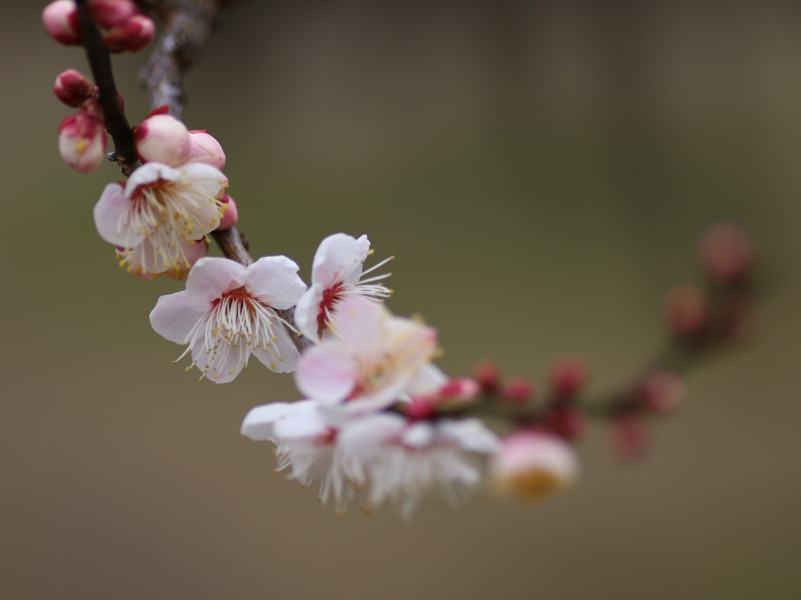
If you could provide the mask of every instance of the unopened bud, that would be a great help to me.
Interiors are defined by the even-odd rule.
[[[554,492],[562,490],[574,482],[578,474],[578,464],[573,450],[566,442],[551,434],[535,431],[521,431],[512,434],[503,440],[501,448],[491,459],[489,465],[489,476],[492,488],[501,495],[510,496],[529,502],[535,502]]]
[[[477,398],[481,391],[481,387],[476,380],[469,378],[457,378],[450,380],[441,387],[437,395],[440,401],[452,406],[471,402]]]
[[[482,361],[474,366],[472,373],[473,377],[478,383],[484,393],[493,393],[497,390],[500,383],[501,372],[499,366],[494,361]]]
[[[45,29],[48,34],[57,41],[65,45],[78,45],[81,41],[77,12],[77,6],[73,0],[56,0],[45,7],[42,13],[42,21]]]
[[[54,85],[54,92],[60,101],[70,107],[77,108],[81,106],[85,101],[94,96],[95,92],[95,86],[81,73],[74,69],[68,69],[60,74],[56,79]]]
[[[530,379],[523,377],[515,377],[504,382],[501,392],[501,398],[513,404],[525,404],[534,396],[534,384]]]
[[[221,146],[218,141],[204,130],[193,130],[189,131],[190,143],[190,148],[188,162],[200,162],[211,165],[222,171],[226,163],[226,156]]]
[[[223,203],[223,208],[224,212],[220,220],[219,226],[216,228],[221,231],[222,231],[232,228],[238,221],[238,208],[236,203],[232,197],[226,194],[221,200]]]
[[[173,167],[178,166],[186,162],[190,149],[189,134],[183,123],[170,115],[162,114],[157,114],[147,118],[140,124],[134,127],[134,139],[137,152],[142,160],[146,162],[150,161],[159,162]]]
[[[692,336],[701,332],[707,323],[708,308],[706,295],[696,286],[688,285],[680,285],[668,292],[663,302],[663,315],[669,327],[676,333],[682,336]]]
[[[685,387],[682,379],[672,371],[660,370],[647,375],[641,385],[640,394],[643,403],[652,410],[661,413],[672,412],[680,405],[684,397]]]
[[[578,357],[568,356],[559,359],[551,368],[550,377],[550,385],[552,393],[557,397],[562,398],[572,396],[583,386],[587,378],[587,370],[584,361]]]
[[[544,425],[547,429],[560,437],[570,441],[577,439],[583,434],[585,427],[585,417],[579,410],[569,404],[554,406],[547,414],[544,421]]]
[[[403,413],[407,416],[410,421],[430,420],[436,415],[435,403],[430,398],[413,398],[411,401],[402,405]]]
[[[644,426],[641,420],[633,416],[625,416],[617,419],[612,423],[610,433],[610,442],[613,450],[620,458],[627,459],[634,459],[640,457],[645,451],[647,447],[647,438]]]
[[[730,283],[745,277],[753,264],[754,256],[754,247],[750,236],[744,229],[737,225],[729,223],[723,223],[710,228],[701,238],[698,251],[699,259],[706,272],[713,280],[723,283]]]
[[[108,32],[104,37],[104,42],[106,47],[109,52],[118,53],[127,51],[130,52],[136,52],[146,47],[153,39],[155,35],[155,25],[149,17],[142,15],[135,15],[128,20],[123,24],[115,27]]]
[[[59,151],[64,161],[70,166],[79,172],[84,173],[94,170],[105,158],[106,146],[106,134],[104,121],[88,111],[81,110],[77,113],[66,117],[62,122],[59,128]]]
[[[89,0],[88,4],[92,17],[96,23],[105,29],[110,29],[122,25],[138,13],[138,9],[135,3],[131,0]]]

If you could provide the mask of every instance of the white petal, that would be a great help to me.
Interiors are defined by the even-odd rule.
[[[434,393],[447,383],[448,378],[442,370],[432,363],[426,362],[422,366],[410,380],[405,391],[412,396],[423,396]]]
[[[286,310],[296,305],[303,294],[306,290],[306,286],[297,274],[299,267],[295,262],[284,256],[274,256],[270,257],[263,257],[247,268],[245,286],[249,293],[267,305],[277,309]]]
[[[500,446],[500,442],[496,434],[484,425],[480,419],[472,418],[461,420],[442,420],[438,422],[438,428],[441,435],[445,438],[455,440],[464,450],[480,453],[492,453],[498,450]]]
[[[345,300],[340,304],[332,321],[333,329],[340,338],[360,356],[373,357],[386,346],[387,339],[385,335],[386,323],[390,313],[381,305],[358,297],[352,297]]]
[[[314,258],[312,272],[312,283],[320,283],[327,287],[337,282],[355,283],[361,275],[362,265],[368,254],[370,244],[365,234],[357,239],[343,233],[338,233],[327,237],[320,244]]]
[[[181,178],[195,187],[200,189],[210,197],[217,198],[227,185],[228,179],[221,171],[214,167],[204,163],[195,162],[185,164],[178,169]]]
[[[275,442],[274,428],[275,422],[284,416],[288,411],[291,405],[287,403],[280,403],[276,402],[255,407],[249,411],[242,423],[241,429],[241,433],[253,440],[258,441],[269,440]]]
[[[307,400],[292,404],[289,411],[275,425],[275,436],[281,442],[303,439],[311,439],[328,433],[329,427],[321,417],[317,409],[318,405],[313,401]]]
[[[144,239],[144,234],[140,231],[132,229],[128,226],[127,212],[133,208],[131,202],[125,195],[123,187],[118,183],[107,184],[93,211],[97,231],[106,242],[128,248],[134,247]]]
[[[215,383],[227,383],[234,380],[241,371],[250,352],[250,349],[245,339],[240,337],[233,343],[229,345],[219,335],[216,339],[217,348],[209,349],[206,345],[204,336],[199,336],[191,347],[193,361],[207,379]]]
[[[338,440],[339,445],[345,455],[349,458],[369,458],[380,446],[396,437],[406,425],[406,420],[399,415],[390,413],[378,413],[351,420],[342,426]]]
[[[319,342],[318,331],[318,318],[324,287],[319,284],[315,284],[309,287],[299,300],[295,309],[294,316],[295,325],[303,335],[314,342]]]
[[[260,347],[252,347],[251,351],[254,357],[255,357],[270,370],[277,373],[289,373],[295,371],[300,355],[291,337],[282,324],[279,322],[274,324],[274,329],[276,341],[273,343],[272,348],[273,353]]]
[[[160,296],[155,307],[150,314],[150,322],[155,331],[170,341],[181,344],[190,342],[188,337],[191,331],[210,309],[209,304],[200,304],[193,301],[185,290],[168,295]]]
[[[126,183],[125,194],[129,199],[132,196],[138,187],[151,185],[159,181],[177,181],[180,177],[180,172],[162,163],[154,162],[149,162],[144,164],[133,172]]]
[[[208,302],[221,297],[225,293],[243,286],[245,281],[245,267],[232,260],[218,257],[206,257],[199,259],[188,275],[186,289],[190,296],[197,302]]]
[[[403,433],[401,439],[402,443],[408,447],[420,449],[428,446],[433,443],[435,435],[433,425],[423,422],[411,424]]]
[[[339,402],[344,400],[352,390],[356,380],[356,366],[351,356],[344,352],[341,344],[335,341],[324,342],[305,351],[298,363],[295,375],[296,385],[303,394],[311,398],[331,402]]]

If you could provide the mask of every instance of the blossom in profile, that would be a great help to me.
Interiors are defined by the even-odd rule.
[[[81,173],[87,173],[98,167],[105,158],[107,139],[105,128],[105,123],[100,112],[93,109],[81,110],[76,113],[65,117],[60,124],[58,138],[58,146],[61,157],[69,166]]]
[[[101,237],[118,248],[122,264],[135,274],[154,275],[170,271],[181,273],[189,270],[196,256],[190,248],[218,226],[225,209],[225,203],[221,200],[227,186],[227,179],[218,169],[202,163],[191,163],[178,168],[172,168],[160,163],[150,162],[135,170],[125,184],[115,183],[107,185],[94,210],[95,223]]]
[[[318,341],[326,330],[330,328],[332,317],[336,309],[345,299],[356,296],[371,300],[378,301],[389,296],[392,292],[379,282],[391,275],[389,273],[363,278],[388,262],[392,256],[363,271],[363,265],[370,252],[370,243],[366,235],[357,238],[341,233],[326,237],[319,246],[313,261],[311,285],[298,304],[295,314],[295,321],[300,331],[312,341]]]
[[[298,265],[284,256],[262,257],[247,268],[226,258],[208,257],[200,259],[190,271],[184,291],[161,297],[150,315],[150,321],[155,331],[170,341],[188,345],[178,361],[189,353],[193,363],[206,378],[218,383],[231,382],[247,364],[251,354],[274,372],[292,372],[295,368],[299,354],[290,334],[291,327],[276,311],[292,308],[307,288],[297,274]]]
[[[422,395],[438,389],[445,381],[444,375],[430,363],[436,349],[436,330],[414,320],[391,315],[383,305],[354,296],[343,301],[339,307],[333,324],[337,333],[306,350],[300,360],[295,375],[296,385],[305,396],[332,405],[341,405],[346,412],[367,412],[383,409],[412,395]]]
[[[483,480],[479,457],[495,452],[499,447],[498,437],[478,419],[421,421],[412,423],[397,414],[384,412],[367,415],[350,421],[342,426],[338,440],[342,464],[355,484],[367,486],[367,509],[386,503],[394,504],[401,516],[408,519],[424,497],[431,495],[444,499],[449,506],[462,502]]]
[[[577,477],[578,467],[575,455],[571,447],[559,437],[543,431],[519,431],[504,438],[501,448],[493,456],[489,464],[489,475],[493,489],[500,494],[531,502],[537,501],[572,484]]]
[[[337,511],[344,512],[355,493],[355,488],[347,472],[338,444],[339,429],[328,423],[319,409],[319,404],[311,399],[292,403],[273,403],[255,407],[245,416],[240,432],[254,441],[267,440],[275,444],[278,461],[277,471],[288,470],[290,478],[297,480],[301,485],[308,486],[320,482],[319,497],[324,504],[333,499]]]

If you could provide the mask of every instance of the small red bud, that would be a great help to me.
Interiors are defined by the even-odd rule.
[[[568,356],[560,359],[552,366],[550,374],[550,386],[554,395],[561,398],[572,396],[583,386],[587,378],[587,370],[584,362],[580,357]]]
[[[722,223],[711,228],[703,235],[699,244],[698,253],[699,259],[706,273],[714,280],[721,283],[731,283],[746,277],[753,263],[754,257],[754,246],[750,235],[740,226],[730,223]]]
[[[224,212],[217,229],[221,231],[229,229],[238,223],[238,209],[237,204],[232,197],[226,194],[221,200],[224,205]]]
[[[474,378],[478,383],[484,393],[494,393],[498,388],[500,383],[501,371],[496,362],[488,361],[482,361],[475,365],[472,372]]]
[[[681,403],[684,396],[685,387],[682,379],[672,371],[660,370],[647,375],[641,385],[640,393],[642,401],[647,407],[656,412],[663,413],[673,412]]]
[[[433,403],[430,399],[424,398],[413,398],[412,401],[403,405],[403,413],[412,421],[428,420],[432,418],[437,414]]]
[[[88,4],[92,17],[98,25],[105,29],[110,29],[122,25],[139,12],[135,3],[130,0],[89,0]]]
[[[663,315],[669,327],[677,334],[681,336],[691,336],[699,334],[704,328],[707,322],[708,306],[706,294],[694,285],[682,285],[674,288],[668,292],[663,301]]]
[[[134,52],[141,50],[151,42],[155,34],[155,25],[151,19],[143,15],[135,15],[123,24],[115,27],[108,32],[104,37],[104,42],[109,52],[118,53],[127,51]]]
[[[503,385],[501,397],[508,402],[516,404],[525,404],[534,396],[534,384],[530,379],[523,377],[515,377],[506,381]]]
[[[60,74],[56,79],[54,85],[54,92],[60,101],[70,107],[77,108],[81,106],[85,101],[94,96],[95,92],[95,87],[90,80],[77,70],[73,69],[68,69]]]
[[[81,39],[77,15],[77,6],[73,0],[57,0],[47,5],[42,13],[42,21],[45,29],[48,34],[57,41],[65,45],[80,45]]]

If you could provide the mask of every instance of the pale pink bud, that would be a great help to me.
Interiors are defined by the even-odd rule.
[[[682,379],[672,371],[661,370],[648,374],[641,385],[640,393],[643,403],[649,408],[657,412],[666,413],[675,410],[683,400],[685,387]]]
[[[117,53],[126,51],[131,52],[135,52],[143,49],[152,41],[155,35],[155,25],[151,19],[143,15],[135,15],[128,20],[123,24],[115,27],[108,32],[104,37],[104,43],[109,52]]]
[[[73,0],[56,0],[46,6],[42,13],[42,21],[45,29],[48,34],[57,41],[66,45],[79,45],[81,38],[78,24],[77,7]]]
[[[204,130],[193,130],[189,131],[190,141],[190,150],[187,162],[200,162],[211,165],[222,171],[226,163],[226,156],[221,146],[218,141]]]
[[[236,203],[232,197],[226,194],[220,199],[223,203],[222,208],[224,212],[220,220],[220,225],[216,228],[221,231],[229,229],[238,223],[238,208]]]
[[[79,172],[84,173],[94,170],[104,159],[106,150],[106,134],[103,120],[94,115],[82,110],[75,114],[67,116],[62,122],[59,129],[59,151],[64,161],[70,166]]]
[[[60,74],[55,81],[54,88],[54,92],[58,99],[68,106],[75,108],[79,107],[88,99],[94,96],[95,90],[95,86],[81,73],[74,69],[68,69]]]
[[[481,388],[479,384],[476,380],[468,378],[457,378],[450,380],[440,388],[438,395],[439,399],[451,405],[472,402],[481,393]]]
[[[130,0],[89,0],[88,4],[92,16],[96,23],[105,29],[110,29],[122,25],[138,13],[138,9],[135,3]]]
[[[534,393],[534,384],[530,379],[523,377],[514,377],[505,382],[502,389],[501,396],[504,400],[514,404],[525,404],[531,399]]]
[[[680,285],[668,292],[663,302],[663,311],[664,317],[671,329],[678,334],[684,336],[691,336],[700,333],[707,323],[707,315],[708,311],[706,295],[696,286],[688,285]]]
[[[702,237],[698,251],[699,258],[703,267],[711,278],[722,283],[729,283],[742,278],[747,274],[753,263],[754,257],[754,248],[750,235],[743,229],[737,225],[729,223],[723,223],[710,228]]]
[[[572,448],[561,439],[548,433],[536,431],[519,431],[505,438],[500,449],[491,459],[489,465],[489,476],[492,487],[498,493],[530,502],[535,502],[552,493],[564,489],[574,482],[578,474],[578,464]]]
[[[147,118],[140,124],[134,127],[134,138],[137,152],[143,161],[159,162],[174,167],[185,163],[189,154],[190,144],[188,131],[183,123],[170,115],[162,114],[156,114]]]
[[[494,393],[497,389],[500,383],[501,371],[499,366],[494,361],[485,360],[476,364],[472,371],[473,377],[478,383],[484,393]]]
[[[566,397],[574,395],[584,384],[587,378],[587,370],[584,361],[577,357],[568,356],[560,359],[552,366],[550,374],[550,384],[552,392],[558,397]]]

